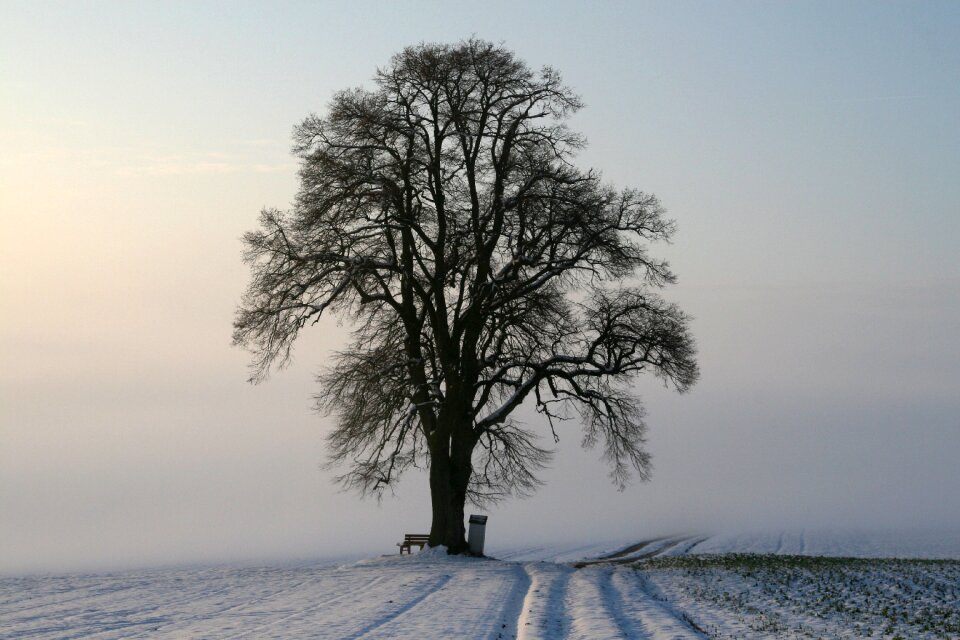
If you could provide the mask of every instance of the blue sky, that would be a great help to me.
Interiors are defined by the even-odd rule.
[[[952,2],[524,3],[69,3],[5,2],[0,33],[0,416],[0,540],[0,571],[239,558],[308,556],[371,549],[387,551],[402,532],[426,529],[425,481],[414,475],[381,507],[335,492],[320,464],[328,421],[309,412],[314,375],[344,333],[334,322],[304,339],[294,365],[257,388],[244,384],[246,355],[229,346],[231,317],[247,278],[238,240],[264,206],[286,207],[296,191],[296,161],[288,154],[291,128],[341,88],[367,83],[375,68],[407,44],[476,36],[505,44],[534,66],[556,66],[588,105],[570,123],[591,142],[579,161],[614,183],[655,192],[679,224],[675,243],[656,250],[671,260],[681,283],[666,294],[694,315],[704,377],[689,395],[677,397],[648,381],[639,383],[650,412],[654,480],[619,494],[608,484],[595,452],[582,453],[572,424],[546,488],[530,500],[507,504],[491,512],[491,534],[518,541],[554,536],[632,535],[657,529],[735,526],[960,526],[960,466],[960,258],[960,5]],[[585,506],[579,524],[564,518],[570,502]]]

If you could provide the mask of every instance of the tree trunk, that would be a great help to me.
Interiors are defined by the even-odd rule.
[[[429,543],[431,547],[442,545],[446,546],[450,554],[463,553],[466,549],[464,521],[464,510],[465,496],[458,497],[454,485],[449,456],[441,453],[431,455],[430,482],[432,505],[432,522]]]
[[[465,537],[465,504],[468,484],[472,473],[471,459],[472,455],[472,446],[469,438],[458,438],[454,437],[451,453],[447,453],[447,447],[442,445],[431,452],[430,483],[432,506],[432,521],[429,546],[445,545],[451,555],[465,553],[468,549]]]

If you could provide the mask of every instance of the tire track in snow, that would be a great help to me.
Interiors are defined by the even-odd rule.
[[[630,557],[627,561],[632,562],[638,560],[646,559],[665,555],[672,551],[681,545],[694,539],[691,537],[683,537],[671,541],[668,543],[646,554]]]
[[[548,562],[556,562],[558,558],[565,556],[569,556],[575,553],[593,549],[597,546],[594,544],[586,544],[566,548],[558,549],[537,559]]]
[[[784,541],[785,533],[780,533],[776,551],[773,553],[776,555],[782,555],[784,547]]]
[[[637,630],[635,622],[628,617],[625,612],[625,604],[622,592],[614,583],[613,576],[616,570],[612,569],[604,573],[601,588],[604,593],[605,599],[604,598],[606,608],[617,625],[625,634],[625,637],[637,637]]]
[[[279,595],[293,591],[301,587],[312,580],[306,579],[291,586],[283,587],[266,594],[205,613],[199,613],[181,618],[156,626],[151,629],[139,632],[136,636],[124,636],[124,638],[149,638],[168,627],[179,625],[185,622],[197,621],[219,617],[226,613],[251,607],[273,598]],[[148,610],[155,611],[169,607],[169,603],[157,603]],[[147,622],[135,623],[139,626],[153,623]],[[92,638],[97,636],[89,636]]]
[[[364,583],[358,586],[341,593],[338,595],[321,601],[304,609],[246,630],[238,634],[227,636],[226,640],[237,640],[258,632],[295,619],[303,617],[326,606],[353,596],[358,593],[365,591],[384,579],[385,575],[379,575]]]
[[[59,611],[58,603],[52,604],[54,611],[45,610],[40,614],[30,616],[14,621],[7,630],[12,633],[19,627],[14,637],[53,637],[63,640],[70,638],[83,638],[101,634],[105,631],[114,631],[156,622],[157,621],[135,622],[125,622],[126,618],[143,610],[134,604],[129,604],[131,594],[129,589],[123,588],[109,591],[103,591],[69,600],[73,605],[65,611]],[[126,592],[121,602],[109,602],[105,609],[86,602],[119,592]],[[196,599],[198,595],[195,590],[189,594],[161,604],[165,607],[174,606]],[[230,585],[199,594],[203,599],[218,596],[230,590]],[[111,625],[109,629],[96,628],[92,629],[87,628],[96,625]],[[138,584],[132,587],[134,594],[137,589],[143,590],[146,585]],[[29,628],[32,623],[42,623],[47,621],[46,626]],[[61,635],[69,631],[72,635]]]
[[[697,539],[694,543],[683,552],[684,555],[693,555],[696,553],[692,550],[697,547],[708,541],[710,538],[710,536],[706,536]]]
[[[541,546],[507,549],[499,552],[495,551],[489,555],[490,558],[498,560],[523,563],[548,562],[568,562],[579,561],[578,557],[567,561],[559,561],[558,558],[571,555],[578,551],[595,549],[604,545],[594,544],[572,546],[554,547]],[[592,556],[591,560],[595,559],[600,556]]]
[[[515,637],[525,595],[529,592],[530,579],[520,563],[507,563],[485,560],[462,559],[452,564],[443,563],[443,572],[452,574],[449,581],[414,607],[388,619],[382,616],[361,636],[351,635],[346,637],[381,638],[461,638],[495,640]],[[343,637],[344,634],[328,634],[332,637]]]
[[[0,614],[9,615],[18,615],[37,609],[45,609],[45,617],[49,617],[51,609],[61,610],[59,617],[73,618],[78,615],[75,603],[82,603],[84,612],[92,609],[85,601],[104,598],[115,599],[119,593],[122,601],[128,599],[138,590],[152,594],[156,587],[156,582],[138,574],[128,577],[99,576],[95,575],[87,576],[76,579],[88,582],[79,586],[58,587],[58,591],[26,598],[12,603],[27,605],[13,609],[4,609],[5,605],[0,605]],[[42,604],[29,604],[40,599],[51,600]],[[58,598],[63,594],[75,594],[71,597]],[[84,591],[83,595],[76,595],[78,591]],[[176,591],[177,595],[181,595],[182,591]],[[222,593],[226,588],[217,590]]]
[[[506,550],[500,553],[494,553],[491,557],[501,560],[525,560],[524,555],[532,561],[543,559],[538,556],[532,557],[536,554],[542,552],[547,551],[547,548],[542,546],[538,546],[534,547],[528,547]]]
[[[619,565],[635,563],[639,561],[666,554],[683,543],[695,539],[691,537],[671,538],[661,538],[634,545],[614,554],[599,559],[577,562],[573,566],[578,569],[595,565]],[[630,555],[638,550],[642,550],[651,546],[649,552]]]
[[[109,627],[76,636],[88,639],[114,637],[129,640],[136,638],[151,638],[168,627],[181,625],[185,622],[197,621],[216,617],[226,612],[254,605],[280,594],[301,586],[310,580],[299,581],[296,585],[276,589],[265,595],[259,594],[251,599],[248,598],[220,609],[215,609],[209,612],[187,615],[171,620],[171,616],[176,614],[176,608],[185,603],[192,603],[213,600],[227,593],[233,593],[235,586],[231,584],[207,591],[194,590],[183,596],[183,588],[172,592],[179,597],[170,600],[153,597],[147,605],[130,611],[124,616],[125,610],[113,612],[117,617],[106,623]]]
[[[624,548],[615,552],[595,558],[598,561],[614,560],[632,554],[652,544],[668,539],[669,535],[664,537],[654,538],[642,541]]]
[[[693,548],[707,540],[709,538],[703,537],[691,537],[677,543],[657,554],[667,556],[690,555]]]
[[[614,571],[612,581],[621,594],[625,609],[622,615],[628,616],[639,623],[642,628],[643,636],[652,640],[703,640],[708,637],[700,629],[695,629],[693,621],[682,612],[673,608],[659,592],[642,575],[639,571],[631,569],[619,569]]]
[[[623,597],[613,584],[611,578],[614,568],[609,566],[602,567],[590,567],[576,571],[571,577],[565,600],[566,605],[572,616],[570,632],[567,637],[573,640],[614,640],[643,637],[632,621],[624,613],[624,604]]]
[[[162,630],[172,626],[181,626],[185,622],[210,619],[226,612],[251,606],[307,583],[309,579],[265,593],[261,591],[236,595],[237,583],[272,581],[276,576],[284,574],[273,569],[203,569],[196,571],[190,570],[184,579],[178,571],[165,571],[160,574],[164,579],[151,581],[139,574],[112,579],[108,576],[87,575],[86,580],[108,579],[108,584],[100,587],[83,586],[89,593],[49,605],[56,611],[64,602],[76,603],[60,614],[52,613],[49,608],[41,614],[14,622],[19,628],[16,637],[55,637],[59,640],[66,638],[119,638],[123,639],[153,637]],[[195,610],[199,603],[214,601],[219,605],[223,604],[224,593],[233,597],[233,604],[204,613],[178,612],[177,608],[189,602]],[[57,626],[36,627],[24,629],[24,625],[56,619]],[[97,604],[105,596],[117,596],[121,597],[104,605]],[[209,584],[223,585],[213,588],[196,586]],[[73,635],[61,635],[69,630]]]
[[[528,564],[523,567],[530,579],[530,585],[521,606],[520,614],[517,620],[517,631],[516,636],[518,640],[533,640],[561,638],[567,637],[570,631],[571,620],[566,608],[565,601],[570,580],[574,570],[562,565],[542,563]]]
[[[524,611],[523,607],[526,601],[526,597],[532,589],[532,579],[528,571],[518,565],[514,565],[518,578],[511,592],[505,599],[504,605],[501,609],[499,619],[494,621],[494,628],[489,635],[489,639],[517,638],[519,631],[519,621]],[[498,630],[496,624],[501,624]]]
[[[142,584],[138,583],[122,586],[108,590],[89,585],[85,585],[81,588],[89,592],[85,594],[62,599],[57,598],[60,594],[73,592],[77,590],[66,586],[59,592],[39,595],[18,600],[14,599],[0,604],[0,613],[7,614],[20,614],[30,610],[46,608],[52,606],[62,606],[80,600],[107,595],[114,595],[121,591],[138,588]],[[29,604],[30,602],[45,598],[53,601],[42,604]],[[26,606],[13,609],[6,609],[7,604],[26,604]]]
[[[219,608],[204,612],[172,617],[172,610],[185,603],[193,603],[214,600],[226,593],[232,593],[236,590],[233,583],[213,590],[190,594],[171,600],[153,600],[149,606],[136,610],[137,615],[147,615],[146,619],[132,620],[117,620],[113,627],[81,636],[88,639],[103,637],[113,637],[131,640],[138,638],[154,638],[159,633],[167,633],[168,627],[177,627],[192,622],[210,621],[230,612],[252,607],[285,593],[291,592],[313,581],[313,578],[305,578],[292,585],[273,589],[267,593],[259,593]],[[148,616],[165,611],[166,617]],[[273,577],[275,572],[267,571],[267,576]],[[116,636],[110,635],[122,631],[122,635]],[[238,579],[231,576],[232,581]]]
[[[390,623],[404,615],[430,597],[434,595],[450,581],[451,575],[443,575],[430,586],[427,591],[417,596],[405,603],[396,610],[379,619],[375,620],[361,629],[357,632],[343,637],[343,640],[356,640],[365,636],[385,625]]]

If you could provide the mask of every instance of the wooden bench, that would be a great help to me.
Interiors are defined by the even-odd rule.
[[[402,556],[405,548],[408,554],[412,554],[411,545],[417,545],[422,550],[429,540],[429,534],[405,534],[403,542],[397,544],[400,548],[400,553]]]

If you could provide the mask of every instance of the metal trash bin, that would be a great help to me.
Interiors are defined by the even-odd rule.
[[[485,528],[487,519],[487,515],[470,515],[469,520],[468,544],[471,555],[482,556],[485,536]]]

